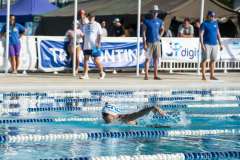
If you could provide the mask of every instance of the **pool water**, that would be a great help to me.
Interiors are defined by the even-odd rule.
[[[168,154],[169,155],[180,153],[185,154],[185,156],[177,159],[240,159],[240,89],[234,88],[221,89],[217,88],[207,89],[202,89],[175,89],[153,90],[97,90],[45,92],[4,92],[0,93],[0,159],[9,160],[48,159],[79,159],[103,158],[118,156],[135,156],[148,155]],[[151,113],[139,120],[139,125],[134,126],[116,123],[112,124],[104,124],[101,115],[101,110],[106,101],[118,106],[123,113],[128,113],[135,112],[147,106],[158,105],[168,113],[165,117],[157,116]],[[200,156],[200,153],[212,153],[216,153],[215,158],[211,158],[211,156]],[[167,125],[171,128],[154,128],[149,125]],[[199,153],[199,156],[192,157],[193,153]],[[174,159],[170,157],[165,156],[165,159]]]

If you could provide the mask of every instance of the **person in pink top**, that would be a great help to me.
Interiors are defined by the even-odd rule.
[[[80,43],[81,43],[83,35],[84,35],[82,31],[81,31],[79,27],[80,25],[79,21],[77,21],[77,27],[78,25],[76,32],[77,37],[76,42],[76,67],[75,69],[77,74],[78,72],[79,66],[79,62],[81,47]],[[70,55],[70,56],[73,61],[74,45],[74,27],[71,28],[73,29],[69,29],[66,33],[67,40],[68,42],[67,51]]]

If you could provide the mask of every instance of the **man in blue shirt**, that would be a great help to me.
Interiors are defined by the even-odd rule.
[[[21,47],[20,40],[21,36],[24,34],[25,30],[25,28],[21,25],[15,22],[15,16],[10,16],[9,41],[9,55],[11,64],[12,72],[12,73],[16,74],[20,63],[19,62],[19,56]],[[2,28],[1,32],[1,36],[5,36],[6,32],[6,26],[5,24]]]
[[[220,49],[221,51],[223,48],[221,42],[221,36],[219,30],[218,24],[215,18],[216,14],[214,12],[210,11],[209,11],[207,16],[207,20],[206,20],[201,24],[200,31],[200,41],[202,49],[202,60],[201,64],[202,72],[202,80],[206,80],[205,71],[207,60],[211,59],[210,60],[210,79],[212,80],[216,80],[218,79],[214,76],[215,64],[216,59],[217,61],[218,48],[217,43],[219,43]]]
[[[149,71],[149,64],[152,57],[153,57],[154,63],[154,80],[161,80],[159,76],[158,78],[158,60],[160,56],[161,53],[160,38],[163,35],[164,31],[164,22],[160,19],[158,18],[158,14],[159,10],[157,5],[154,5],[154,9],[150,11],[151,13],[151,19],[146,19],[144,20],[143,33],[143,39],[144,49],[146,53],[145,70],[145,80],[148,80],[149,78],[148,69]]]

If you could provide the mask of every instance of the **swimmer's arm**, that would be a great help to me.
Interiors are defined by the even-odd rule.
[[[159,112],[160,114],[160,111],[163,115],[163,110],[162,112],[159,108],[153,107],[148,107],[150,108],[146,108],[141,110],[137,112],[132,113],[130,114],[120,115],[120,117],[118,118],[122,119],[120,120],[126,123],[128,123],[132,121],[134,121],[139,118],[147,114],[152,111],[155,112]]]

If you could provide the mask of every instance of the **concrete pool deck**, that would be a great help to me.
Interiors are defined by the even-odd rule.
[[[230,73],[216,73],[216,76],[221,80],[215,81],[208,80],[206,81],[202,81],[200,76],[196,73],[180,72],[172,74],[161,72],[159,74],[163,80],[153,80],[151,73],[149,81],[143,80],[144,74],[137,77],[135,73],[119,73],[115,75],[109,72],[104,80],[98,80],[98,73],[91,73],[88,75],[92,78],[88,80],[80,80],[78,76],[74,77],[69,73],[60,73],[56,75],[49,73],[30,73],[26,75],[20,74],[16,75],[12,74],[5,75],[0,73],[0,91],[22,91],[49,90],[71,90],[76,89],[76,90],[99,89],[157,89],[180,88],[231,88],[240,88],[240,73],[236,72]]]

